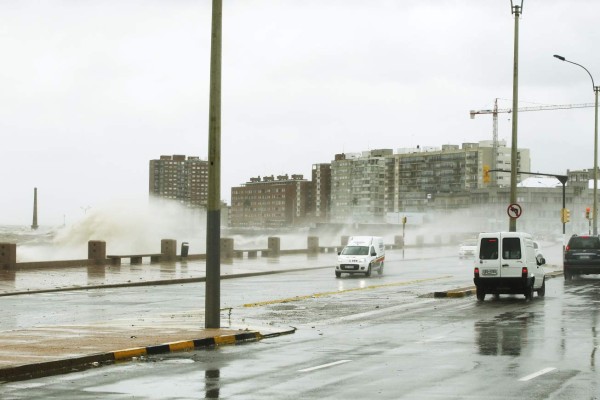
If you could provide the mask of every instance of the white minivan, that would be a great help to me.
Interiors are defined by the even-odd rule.
[[[479,233],[474,272],[474,281],[476,288],[477,299],[483,301],[487,294],[493,294],[497,296],[501,294],[524,294],[527,299],[532,300],[534,291],[542,298],[545,294],[545,273],[543,267],[544,260],[536,258],[534,243],[530,234],[522,232],[492,232],[492,233]]]
[[[382,237],[368,236],[353,236],[348,239],[347,244],[342,251],[338,253],[338,258],[335,271],[335,276],[339,278],[342,273],[355,274],[363,274],[368,277],[371,276],[372,271],[377,271],[379,275],[383,274],[385,255],[385,246]]]

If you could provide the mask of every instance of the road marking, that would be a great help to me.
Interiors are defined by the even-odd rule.
[[[298,372],[308,372],[320,369],[326,368],[337,365],[353,361],[351,360],[341,360],[339,361],[338,361],[313,367],[304,369],[298,370]]]
[[[519,381],[528,381],[535,378],[555,370],[557,369],[553,367],[548,367],[550,368],[546,368],[534,373],[519,379]]]
[[[399,282],[361,287],[341,290],[328,292],[316,293],[310,295],[298,296],[290,298],[271,300],[262,302],[250,303],[244,304],[244,307],[256,307],[273,304],[285,303],[333,295],[356,291],[378,289],[376,288],[399,286],[403,286],[425,282],[450,278],[453,276],[440,276],[440,277],[417,279],[416,280]]]

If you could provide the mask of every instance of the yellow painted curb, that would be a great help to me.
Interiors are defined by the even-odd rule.
[[[147,351],[146,348],[134,348],[130,349],[127,349],[114,352],[114,359],[117,360],[129,359],[135,357],[146,355]]]

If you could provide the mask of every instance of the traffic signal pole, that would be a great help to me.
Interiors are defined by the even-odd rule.
[[[566,201],[565,185],[568,179],[568,176],[564,175],[551,174],[541,173],[527,172],[523,172],[519,171],[518,174],[545,176],[554,177],[560,181],[562,185],[562,204],[561,217],[563,236],[563,244],[565,241],[565,225],[567,221],[565,221]],[[512,171],[501,169],[492,169],[485,171],[484,169],[484,173],[500,172],[510,172]],[[564,250],[564,244],[563,247]]]

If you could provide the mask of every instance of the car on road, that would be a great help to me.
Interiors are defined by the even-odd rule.
[[[477,239],[467,239],[460,244],[458,254],[460,259],[467,258],[474,258],[477,250]]]
[[[577,275],[592,274],[600,274],[600,236],[596,235],[575,235],[571,236],[565,248],[563,263],[564,280],[572,280],[573,276]]]
[[[477,299],[481,301],[485,299],[486,294],[492,294],[497,297],[501,294],[523,294],[528,300],[532,299],[535,291],[542,298],[545,294],[545,273],[541,263],[536,257],[532,237],[528,233],[520,232],[491,232],[479,234],[477,254],[474,270],[474,281]]]
[[[348,242],[342,251],[338,253],[338,259],[335,270],[335,274],[336,278],[340,278],[342,273],[353,274],[363,274],[367,277],[370,277],[372,272],[376,270],[379,275],[383,274],[385,255],[385,246],[382,237],[368,236],[354,236],[349,238]]]

